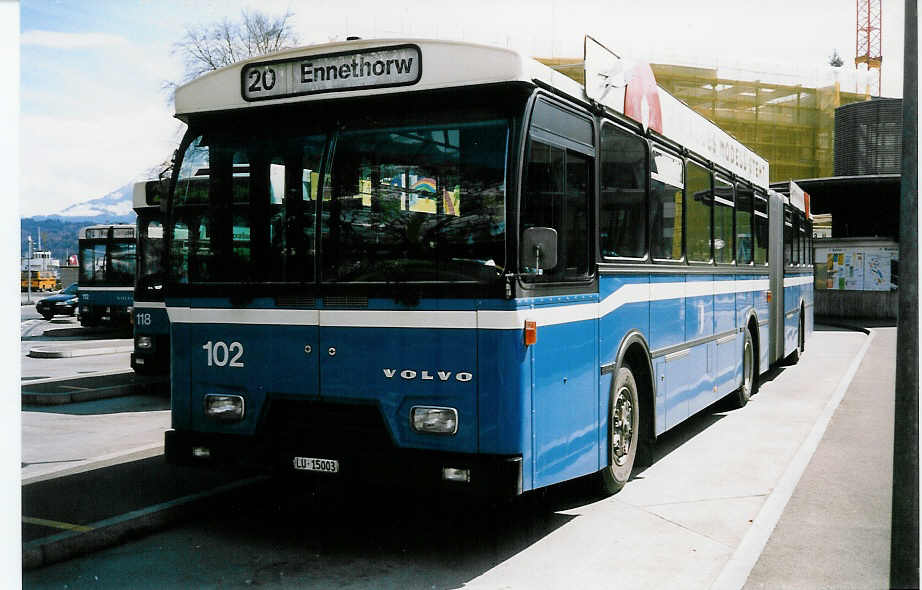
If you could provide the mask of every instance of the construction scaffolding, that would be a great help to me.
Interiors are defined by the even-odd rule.
[[[832,176],[834,171],[834,143],[835,109],[839,106],[865,100],[865,95],[841,91],[838,83],[823,87],[792,85],[720,77],[717,69],[663,64],[651,64],[657,82],[661,87],[716,124],[769,162],[771,182]],[[541,62],[582,83],[583,79],[582,59],[552,58],[537,58]]]

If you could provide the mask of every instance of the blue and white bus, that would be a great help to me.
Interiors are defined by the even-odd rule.
[[[447,486],[479,493],[516,494],[594,473],[608,493],[621,488],[659,435],[722,398],[744,406],[771,364],[798,353],[812,326],[812,270],[796,233],[784,232],[783,218],[808,221],[785,197],[768,189],[768,163],[655,85],[649,66],[628,64],[587,37],[584,85],[510,49],[432,40],[361,40],[306,47],[236,64],[203,76],[176,90],[176,116],[189,125],[174,170],[168,207],[165,301],[171,327],[172,428],[165,436],[167,460],[182,464],[243,465],[364,482],[383,480]],[[784,239],[790,237],[792,256],[784,259]]]
[[[135,226],[123,225],[97,225],[81,228],[78,234],[79,259],[78,280],[78,317],[82,326],[94,326],[105,320],[115,323],[129,324],[132,305],[136,265],[135,250]]]
[[[134,293],[134,308],[132,314],[134,333],[134,350],[131,355],[131,366],[135,372],[143,374],[167,374],[169,369],[169,323],[163,296],[163,233],[163,213],[161,209],[161,200],[164,204],[169,181],[151,180],[134,184],[133,205],[137,218],[136,224],[137,240],[137,266]]]

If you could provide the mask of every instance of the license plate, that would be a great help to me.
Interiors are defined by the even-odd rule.
[[[300,457],[293,457],[293,465],[295,470],[331,473],[338,473],[339,469],[339,464],[338,460],[318,458]]]

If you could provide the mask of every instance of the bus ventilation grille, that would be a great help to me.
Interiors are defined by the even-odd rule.
[[[277,296],[275,302],[278,307],[313,307],[317,301],[314,297],[306,296]]]
[[[329,296],[323,298],[323,303],[324,307],[330,307],[334,308],[339,307],[357,307],[368,308],[368,298],[363,296]]]
[[[373,405],[353,404],[334,404],[318,402],[287,401],[273,402],[268,424],[280,447],[288,449],[317,450],[331,449],[337,451],[367,453],[392,447],[392,441],[378,407]]]

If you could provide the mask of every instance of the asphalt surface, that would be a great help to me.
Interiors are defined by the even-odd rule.
[[[731,413],[711,408],[666,435],[657,444],[654,464],[640,473],[616,496],[600,499],[582,479],[499,506],[375,490],[328,489],[245,481],[235,488],[223,474],[174,471],[163,463],[155,442],[168,424],[168,412],[155,395],[139,396],[131,404],[117,399],[69,405],[69,414],[55,414],[51,408],[23,412],[24,458],[31,447],[26,432],[36,437],[69,423],[74,437],[46,447],[48,471],[23,487],[24,565],[29,567],[115,544],[92,555],[25,572],[24,583],[30,587],[94,586],[125,587],[247,586],[262,583],[285,586],[541,588],[574,587],[788,588],[887,588],[893,375],[895,328],[880,328],[866,334],[826,329],[813,335],[800,365],[775,369],[748,407]],[[67,463],[59,449],[77,450],[78,432],[110,433],[86,442],[87,453],[103,460]],[[46,526],[48,522],[91,529],[69,530]],[[118,500],[99,504],[84,499],[115,496]],[[41,468],[39,459],[22,470]]]
[[[211,489],[241,478],[237,475],[167,465],[163,455],[148,458],[39,482],[24,488],[22,509],[24,517],[23,538],[24,543],[51,536],[65,530],[77,530],[82,527],[91,527],[102,521],[140,509]],[[87,498],[107,497],[107,502],[86,502]],[[28,516],[41,514],[41,519]]]

